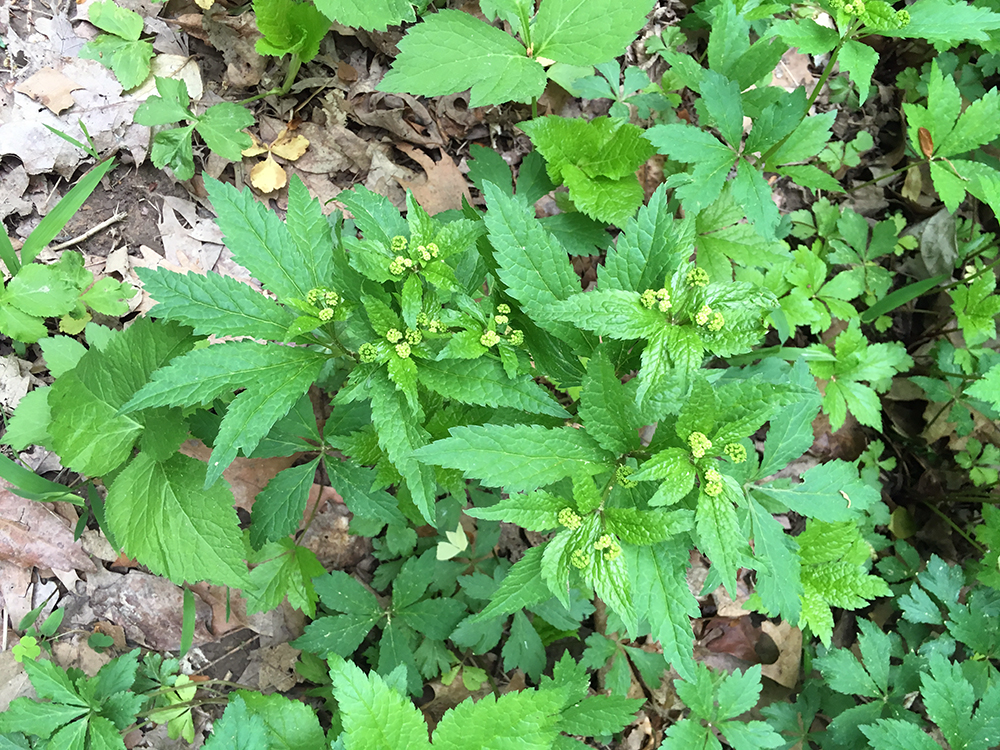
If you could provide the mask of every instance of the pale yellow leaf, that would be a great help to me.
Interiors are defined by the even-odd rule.
[[[244,157],[251,157],[260,155],[268,152],[269,148],[261,142],[257,136],[250,132],[249,134],[252,140],[252,145],[241,152]]]
[[[287,182],[287,176],[284,169],[269,154],[267,158],[252,168],[250,175],[250,180],[252,185],[264,193],[271,193],[285,186]]]
[[[306,151],[309,145],[308,139],[301,135],[292,135],[288,133],[287,129],[284,129],[270,146],[271,153],[287,160],[294,161],[301,157]]]

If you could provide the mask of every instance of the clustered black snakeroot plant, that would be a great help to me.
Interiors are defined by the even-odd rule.
[[[652,46],[670,67],[644,100],[618,95],[610,118],[536,117],[521,124],[535,147],[514,175],[495,151],[477,149],[469,171],[485,205],[430,216],[407,194],[405,217],[385,198],[360,187],[337,196],[346,211],[328,216],[299,179],[291,179],[284,221],[247,191],[204,178],[226,245],[269,294],[229,278],[144,269],[137,272],[156,307],[124,331],[88,328],[88,348],[58,336],[42,346],[58,354],[52,386],[35,390],[19,406],[3,439],[12,446],[45,445],[76,473],[102,479],[108,494],[93,507],[109,540],[159,575],[241,588],[251,612],[275,608],[285,597],[313,619],[294,645],[305,652],[298,669],[337,702],[328,734],[301,703],[238,692],[205,747],[428,747],[426,725],[406,697],[436,678],[478,689],[489,677],[478,658],[497,648],[504,670],[523,669],[535,689],[457,706],[434,731],[433,746],[582,748],[577,737],[608,737],[625,726],[642,702],[626,699],[633,669],[652,686],[673,666],[690,716],[670,726],[662,748],[719,747],[718,733],[735,748],[778,747],[790,737],[827,747],[900,747],[929,742],[918,715],[890,701],[903,688],[924,691],[928,716],[956,743],[985,748],[999,715],[992,645],[955,628],[996,611],[992,552],[974,600],[962,611],[955,590],[922,573],[903,609],[907,648],[867,623],[860,644],[864,667],[832,649],[833,609],[861,609],[920,568],[901,547],[906,572],[873,558],[888,545],[879,471],[890,466],[876,442],[859,461],[830,460],[791,479],[780,474],[813,444],[812,422],[822,408],[835,430],[851,414],[870,429],[882,429],[881,395],[900,374],[922,367],[911,379],[966,438],[979,420],[1000,418],[1000,355],[990,345],[999,311],[992,239],[973,224],[951,255],[940,257],[905,235],[902,216],[875,223],[827,201],[782,217],[763,173],[779,174],[813,190],[844,191],[827,170],[835,112],[812,113],[817,96],[838,62],[864,102],[879,57],[867,37],[917,37],[946,48],[1000,27],[1000,14],[976,6],[921,0],[900,11],[881,0],[759,6],[723,1],[697,4],[691,14],[709,28],[704,66],[679,49],[673,32]],[[521,38],[453,9],[433,13],[408,31],[382,88],[432,96],[471,88],[472,103],[535,102],[550,77],[570,83],[621,52],[642,23],[650,1],[484,0],[482,10]],[[711,562],[705,588],[736,592],[741,570],[753,570],[755,587],[745,607],[802,628],[821,642],[819,666],[836,693],[884,699],[878,712],[810,687],[766,723],[735,720],[758,703],[760,669],[721,678],[694,661],[691,620],[700,610],[685,577],[695,548]],[[194,691],[175,671],[122,656],[94,679],[35,663],[27,668],[45,705],[21,700],[0,717],[0,742],[80,747],[114,746],[139,714],[187,733]],[[924,164],[950,211],[970,194],[996,210],[998,174],[977,149],[1000,135],[995,89],[964,110],[954,79],[933,62],[925,73],[926,104],[903,105],[915,164]],[[311,487],[320,469],[352,511],[351,532],[372,538],[378,565],[370,588],[343,571],[326,572],[297,535]],[[232,106],[195,114],[177,82],[161,81],[142,111],[152,124],[194,123],[158,134],[161,162],[186,175],[194,132],[232,152],[242,115]],[[266,54],[293,56],[284,90],[318,48],[313,7],[290,0],[255,1]],[[890,329],[892,311],[935,289],[948,295],[965,348],[942,338],[921,352],[878,336]],[[242,528],[222,473],[236,457],[295,456],[303,461],[279,473],[256,498],[248,528]],[[791,46],[830,58],[813,92],[767,86],[771,70]],[[545,648],[597,614],[583,657],[550,663]],[[540,542],[510,561],[494,553],[504,522],[537,534]],[[634,171],[656,151],[665,156],[666,181],[646,201]],[[365,17],[372,27],[417,18],[405,0],[379,0]],[[594,289],[584,292],[566,251],[589,252],[604,252]],[[568,219],[539,220],[533,203],[561,185]],[[995,453],[972,441],[960,458],[988,479]],[[683,88],[692,93],[698,126],[676,120],[669,104]],[[913,283],[896,281],[888,266],[909,253],[924,265]],[[192,435],[213,449],[207,467],[177,450]],[[934,697],[946,684],[963,695],[960,710],[949,719]],[[332,412],[319,424],[307,393],[315,385],[331,397]],[[132,27],[91,49],[142,48]],[[1000,517],[987,511],[978,533],[986,546],[996,546]],[[828,737],[809,735],[808,726],[818,712],[835,719]],[[591,673],[607,664],[601,679],[612,695],[587,697]],[[788,535],[776,515],[801,517],[801,533]],[[323,14],[353,12],[338,0],[316,4]],[[637,101],[653,121],[626,121]],[[831,340],[801,346],[806,328]],[[889,679],[889,653],[907,667]]]

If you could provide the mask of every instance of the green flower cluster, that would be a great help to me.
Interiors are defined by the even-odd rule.
[[[691,448],[692,456],[697,459],[703,458],[708,450],[712,448],[712,442],[706,435],[700,432],[692,432],[688,438],[688,443]]]
[[[416,322],[419,327],[425,328],[432,333],[440,333],[445,331],[446,327],[436,318],[432,318],[424,312],[419,312],[416,317]]]
[[[560,524],[572,531],[578,529],[582,523],[582,519],[572,508],[566,507],[561,510],[558,514],[557,519]]]
[[[718,497],[723,491],[722,475],[715,468],[710,468],[705,472],[704,477],[705,483],[704,492],[711,497]]]
[[[522,330],[518,329],[513,329],[508,336],[508,342],[513,346],[518,347],[524,344],[524,334]]]
[[[320,308],[316,316],[322,321],[325,322],[331,321],[334,316],[336,306],[340,303],[341,299],[340,295],[334,291],[326,288],[314,288],[307,291],[306,300],[309,305]]]
[[[723,451],[730,459],[733,463],[738,464],[745,462],[747,459],[747,450],[742,444],[736,443],[730,443],[725,445]]]
[[[707,271],[702,268],[698,268],[696,267],[689,271],[686,278],[686,283],[688,287],[704,287],[708,285],[709,281],[709,275]]]
[[[361,363],[373,363],[378,357],[378,349],[373,343],[364,343],[359,347],[358,356]]]
[[[628,478],[634,473],[630,467],[624,464],[617,467],[616,472],[616,480],[623,488],[631,488],[636,487],[638,483]]]
[[[404,333],[395,328],[390,328],[386,333],[386,338],[390,343],[395,344],[399,342],[404,338]]]
[[[494,331],[487,330],[482,335],[480,339],[481,345],[488,348],[497,345],[501,339],[499,335]]]
[[[652,309],[655,305],[659,311],[664,313],[672,307],[669,293],[664,287],[658,290],[646,289],[640,296],[640,303],[648,309]]]
[[[591,561],[591,556],[579,550],[577,550],[572,553],[570,562],[573,566],[581,570],[587,567]]]
[[[408,249],[407,239],[401,236],[397,236],[392,239],[390,246],[391,251],[397,254],[389,265],[389,272],[397,277],[409,270],[415,270],[419,269],[418,263],[422,261],[426,263],[438,257],[440,252],[438,246],[432,242],[426,245],[418,245],[413,253],[406,255],[401,254]]]
[[[617,540],[610,534],[603,534],[594,545],[595,550],[603,551],[603,556],[606,561],[612,561],[618,558],[622,551],[621,547]]]
[[[705,326],[710,332],[717,332],[723,328],[724,324],[724,316],[719,311],[714,311],[707,305],[703,305],[695,316],[695,323],[700,326]]]
[[[410,343],[402,342],[395,345],[395,351],[399,357],[404,359],[409,357],[411,353],[411,348]]]

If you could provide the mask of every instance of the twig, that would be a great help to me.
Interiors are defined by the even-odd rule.
[[[56,251],[68,248],[80,243],[117,222],[122,220],[127,217],[127,212],[119,212],[108,219],[95,226],[83,233],[69,240],[54,246],[50,246],[49,250]]]

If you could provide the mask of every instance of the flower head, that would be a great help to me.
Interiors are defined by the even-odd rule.
[[[640,296],[640,303],[649,310],[656,304],[656,291],[652,289],[646,289]]]
[[[722,313],[717,311],[713,311],[712,316],[707,325],[708,330],[712,332],[718,332],[724,327],[724,317]]]
[[[708,449],[712,448],[712,442],[706,435],[700,432],[692,432],[688,438],[688,443],[691,448],[692,456],[697,459],[704,457]]]
[[[633,472],[630,466],[622,464],[616,468],[616,479],[620,485],[626,488],[632,488],[638,485],[637,483],[629,478]]]
[[[322,309],[318,312],[317,317],[322,321],[327,322],[331,320],[334,316],[335,311],[331,308],[327,307]]]
[[[560,524],[571,530],[576,530],[582,523],[582,518],[571,508],[567,507],[560,510],[557,516],[557,519]]]
[[[503,314],[508,314],[511,312],[511,308],[506,303],[502,303],[498,305],[496,309],[498,313]]]
[[[426,247],[432,258],[437,258],[439,255],[439,249],[436,243],[430,242]]]
[[[378,356],[378,350],[376,346],[370,343],[362,343],[358,351],[359,360],[363,363],[370,363],[375,361]]]
[[[603,556],[606,561],[610,562],[616,559],[621,555],[622,549],[620,545],[617,541],[614,541],[611,546],[604,551]]]
[[[711,308],[707,305],[703,305],[699,311],[696,314],[694,319],[696,324],[700,326],[705,326],[709,321],[713,312]]]
[[[509,321],[508,315],[498,314],[494,316],[495,323],[500,326],[506,326]]]
[[[594,544],[594,550],[602,550],[611,548],[615,543],[614,537],[610,534],[603,534]]]
[[[494,331],[485,331],[480,339],[481,345],[488,348],[493,346],[500,342],[500,336]]]
[[[390,328],[386,333],[386,338],[390,343],[395,344],[399,342],[403,339],[403,333],[395,328]]]
[[[392,238],[391,243],[391,250],[396,253],[399,253],[407,248],[408,242],[406,238],[402,236],[397,235]]]
[[[723,492],[722,476],[715,468],[709,468],[704,475],[705,484],[704,489],[705,493],[711,497],[716,497]]]
[[[587,567],[591,561],[591,556],[579,550],[577,550],[572,553],[570,562],[573,566],[581,570]]]
[[[422,333],[418,330],[408,329],[405,334],[405,341],[411,345],[416,345],[422,342]]]
[[[398,254],[395,259],[389,263],[389,272],[394,275],[402,275],[405,271],[406,268],[405,261],[410,260]]]
[[[729,443],[724,446],[723,450],[733,463],[737,464],[745,462],[747,459],[747,451],[744,445],[737,443]]]
[[[687,275],[686,282],[689,287],[705,287],[709,282],[709,277],[708,273],[705,269],[696,267],[690,270]]]
[[[424,262],[429,262],[432,258],[431,252],[423,245],[417,246],[417,251]]]
[[[397,343],[394,349],[399,357],[404,359],[409,357],[411,353],[411,348],[409,344],[405,342]]]
[[[522,330],[518,329],[514,329],[510,332],[508,340],[511,345],[515,347],[523,345],[524,341],[524,334]]]

